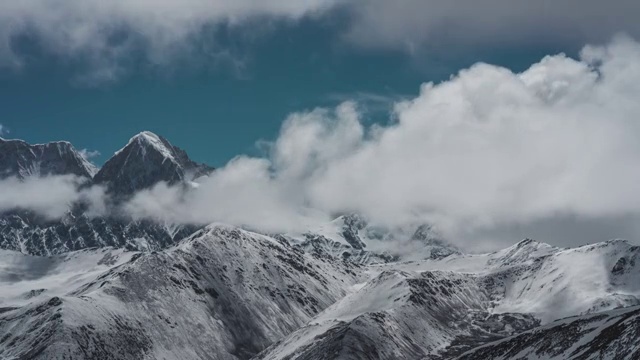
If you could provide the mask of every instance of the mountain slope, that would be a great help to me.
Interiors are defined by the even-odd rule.
[[[640,358],[640,307],[631,307],[561,320],[533,330],[527,331],[515,336],[483,346],[466,353],[457,359],[462,360],[489,359],[500,360],[514,359],[529,360],[547,359],[552,360],[585,360],[608,359],[631,360]]]
[[[490,300],[478,278],[472,275],[444,272],[409,273],[400,271],[385,271],[369,281],[360,289],[342,299],[319,315],[307,326],[297,331],[259,355],[256,359],[367,359],[374,354],[380,359],[393,359],[397,358],[418,359],[437,354],[445,349],[452,353],[457,353],[488,341],[501,338],[535,326],[540,323],[529,315],[489,313]]]
[[[368,265],[368,272],[374,276],[354,292],[327,309],[307,325],[261,353],[258,359],[324,359],[326,354],[333,354],[327,358],[356,359],[368,359],[370,354],[377,354],[379,359],[394,359],[400,357],[410,359],[450,359],[479,345],[521,332],[566,316],[596,313],[620,307],[640,304],[640,267],[636,266],[640,250],[624,241],[616,240],[570,249],[560,249],[528,239],[506,249],[489,254],[469,255],[458,254],[439,259],[394,262]],[[492,358],[479,356],[469,358]]]
[[[42,286],[50,276],[62,276],[56,268],[35,274],[25,272],[9,277],[13,288],[22,287],[21,291],[14,290],[12,298],[4,302],[9,308],[0,314],[0,357],[60,359],[65,356],[79,359],[108,358],[138,359],[142,354],[151,359],[215,358],[220,359],[245,359],[308,322],[312,317],[344,295],[360,276],[358,267],[338,261],[329,263],[297,251],[286,242],[222,225],[212,225],[165,251],[141,254],[117,253],[106,260],[114,265],[99,275],[70,287],[67,293],[45,290],[29,300],[16,300],[21,293],[31,293],[31,285]]]

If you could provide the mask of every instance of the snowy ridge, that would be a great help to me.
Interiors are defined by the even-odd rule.
[[[630,360],[637,359],[640,354],[640,308],[636,307],[624,308],[601,313],[569,318],[552,323],[546,326],[534,329],[512,337],[485,345],[461,355],[458,360],[492,359],[499,360],[515,359],[530,360],[546,359],[551,360],[576,360],[621,359]]]
[[[392,260],[369,265],[322,251],[308,251],[283,236],[266,236],[223,224],[211,224],[166,250],[149,253],[132,252],[116,249],[89,249],[48,257],[33,257],[9,251],[0,252],[2,308],[0,315],[0,340],[0,357],[23,357],[36,353],[42,358],[68,357],[85,358],[116,356],[122,358],[201,358],[213,353],[229,359],[365,359],[374,352],[381,358],[433,359],[472,358],[473,351],[512,354],[514,349],[527,355],[542,346],[539,340],[508,340],[553,337],[574,319],[600,319],[601,314],[617,314],[615,307],[637,305],[640,287],[637,261],[640,249],[624,241],[611,241],[570,249],[560,249],[528,240],[494,253],[473,255],[455,254],[442,258],[413,261]],[[607,333],[610,322],[588,321],[594,325],[579,331],[585,336],[565,337],[566,346],[557,359],[583,345],[593,347],[598,333]],[[621,334],[635,337],[635,322],[628,320]],[[579,314],[580,318],[553,320]],[[578,266],[591,263],[588,272]]]
[[[457,353],[494,339],[498,339],[538,325],[532,316],[516,314],[491,314],[487,312],[490,303],[488,295],[480,288],[480,283],[471,275],[443,272],[410,273],[394,271],[386,271],[375,277],[354,293],[347,296],[320,314],[311,323],[260,354],[258,359],[321,359],[328,358],[351,359],[363,359],[374,353],[383,359],[404,358],[417,359],[436,354],[446,350]]]
[[[91,179],[98,169],[76,150],[69,142],[63,141],[59,141],[42,144],[36,144],[32,145],[20,140],[9,140],[0,138],[0,178],[15,177],[22,179],[32,176],[71,175]]]
[[[78,279],[76,271],[64,271],[58,265],[39,273],[18,273],[6,280],[11,282],[13,303],[0,314],[0,357],[21,358],[37,353],[36,358],[56,359],[66,357],[90,359],[104,357],[135,359],[141,357],[171,359],[200,358],[213,354],[230,359],[245,359],[308,322],[317,313],[345,295],[348,288],[360,280],[359,268],[340,262],[331,263],[318,260],[294,249],[286,242],[224,225],[212,225],[198,232],[181,243],[162,252],[146,253],[118,253],[111,257],[109,250],[89,250],[68,254],[80,268],[94,269]],[[69,284],[65,291],[47,290],[32,298],[24,299],[20,295],[44,284],[52,277],[59,279],[58,284]],[[30,258],[16,262],[45,260]],[[108,258],[96,265],[99,257]]]
[[[163,141],[163,139],[157,135],[149,131],[143,131],[130,139],[126,146],[122,149],[116,151],[115,155],[120,154],[126,147],[131,146],[135,143],[142,149],[142,154],[144,159],[146,153],[146,149],[150,146],[156,151],[160,153],[164,156],[165,160],[169,160],[175,162],[177,162],[171,150],[172,146],[166,143],[166,140]]]
[[[367,353],[377,353],[388,359],[400,357],[413,358],[431,357],[441,359],[450,359],[481,344],[533,328],[542,323],[552,324],[553,320],[573,315],[598,313],[612,309],[640,304],[638,268],[635,264],[640,249],[624,241],[616,240],[570,249],[561,249],[530,240],[525,240],[509,248],[489,254],[471,255],[458,254],[441,259],[373,264],[368,267],[371,279],[317,316],[312,322],[262,353],[259,358],[270,359],[322,359],[323,354],[331,353],[334,357],[348,359],[364,359]]]

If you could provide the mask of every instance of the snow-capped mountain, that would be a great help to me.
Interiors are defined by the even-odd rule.
[[[110,357],[127,358],[155,358],[288,359],[368,359],[372,353],[383,359],[411,359],[494,358],[468,354],[492,354],[537,353],[538,349],[551,351],[544,339],[557,337],[553,333],[565,333],[566,342],[596,350],[591,332],[609,333],[610,323],[600,316],[621,319],[615,307],[638,304],[638,248],[623,241],[611,241],[568,250],[528,240],[494,253],[474,255],[457,254],[440,259],[361,264],[331,254],[308,252],[281,236],[270,237],[223,225],[210,225],[173,246],[157,252],[141,253],[108,248],[90,249],[48,257],[35,257],[7,251],[2,253],[0,336],[0,355],[7,357],[55,358],[64,355],[80,358]],[[638,355],[623,345],[634,341],[635,322],[624,320],[623,339],[616,342],[616,353]],[[603,264],[601,268],[591,268],[592,275],[581,274],[577,264],[584,262]],[[576,349],[571,344],[553,348],[558,359]],[[577,334],[563,330],[569,320],[573,326],[594,323]],[[584,314],[577,320],[558,319],[567,314]]]
[[[359,214],[345,214],[328,223],[297,234],[266,235],[223,224],[204,226],[136,221],[111,213],[97,217],[84,213],[83,206],[76,206],[61,220],[47,220],[25,211],[13,211],[0,215],[0,275],[0,358],[5,359],[295,359],[636,359],[640,358],[638,309],[640,299],[640,248],[621,239],[565,249],[528,239],[502,250],[484,254],[467,254],[447,241],[429,223],[390,229],[372,224]],[[107,188],[114,204],[160,182],[186,185],[214,169],[191,161],[186,153],[154,133],[138,133],[98,171],[66,141],[34,146],[18,140],[0,140],[0,177],[71,175]]]
[[[0,358],[77,359],[115,358],[124,359],[193,359],[204,358],[227,359],[246,359],[308,322],[319,312],[344,296],[352,285],[362,280],[361,268],[341,261],[331,262],[315,258],[273,238],[222,225],[211,225],[163,252],[139,253],[107,248],[86,250],[45,258],[4,251],[0,255],[3,271],[0,280],[3,307],[0,316]]]
[[[190,181],[200,176],[208,174],[214,168],[191,161],[185,152],[158,135],[145,131],[135,136],[98,170],[67,142],[56,142],[40,145],[30,145],[20,140],[0,140],[0,174],[22,178],[30,176],[71,175],[87,178],[87,182],[107,187],[111,201],[132,195],[134,191],[150,187],[162,181],[171,184]],[[81,207],[77,207],[61,220],[48,220],[26,211],[14,211],[0,215],[0,248],[19,251],[30,254],[43,255],[55,254],[97,246],[111,246],[142,250],[157,250],[172,244],[189,235],[201,227],[193,225],[159,224],[148,221],[132,221],[116,212],[99,217],[85,215]]]
[[[445,258],[369,265],[368,272],[373,277],[355,291],[327,309],[307,325],[271,347],[259,356],[265,359],[323,359],[324,354],[333,354],[328,358],[365,359],[367,354],[380,354],[383,359],[403,358],[416,359],[425,358],[450,359],[484,343],[517,334],[542,324],[553,327],[553,321],[569,316],[591,314],[618,308],[640,304],[639,269],[635,264],[639,248],[624,241],[611,241],[570,249],[561,249],[528,239],[508,248],[491,254],[469,255],[457,254]],[[479,356],[467,358],[491,358]]]
[[[148,131],[144,131],[131,138],[126,146],[115,153],[96,174],[93,180],[95,184],[102,184],[107,186],[109,192],[116,195],[129,195],[139,190],[151,187],[159,182],[163,181],[171,185],[183,181],[189,181],[214,171],[212,167],[192,161],[183,150],[171,144],[164,138]]]
[[[51,142],[46,144],[39,144],[31,145],[21,140],[9,140],[0,138],[0,179],[10,177],[25,178],[31,176],[66,175],[73,175],[90,179],[97,171],[96,167],[92,164],[78,151],[68,142],[64,141]]]

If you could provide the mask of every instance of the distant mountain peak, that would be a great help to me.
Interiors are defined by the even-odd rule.
[[[164,138],[153,133],[149,131],[142,131],[130,139],[126,146],[122,149],[115,153],[117,154],[122,151],[126,148],[130,146],[139,146],[143,149],[149,149],[158,152],[165,156],[166,159],[173,161],[177,161],[174,155],[175,151],[175,147]]]
[[[6,139],[0,138],[0,178],[13,177],[23,178],[31,176],[72,175],[88,178],[90,178],[96,173],[96,167],[89,161],[67,141],[57,141],[41,144],[30,144],[25,141],[16,139]]]
[[[148,188],[162,181],[171,184],[188,181],[211,172],[213,168],[206,165],[197,163],[191,160],[185,151],[173,145],[166,139],[149,131],[144,131],[132,137],[126,145],[115,153],[113,157],[107,161],[94,178],[95,184],[105,184],[111,193],[124,196],[132,194],[137,191]]]

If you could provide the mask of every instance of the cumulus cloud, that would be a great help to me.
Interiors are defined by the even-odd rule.
[[[87,180],[72,176],[66,176],[30,177],[23,179],[12,177],[0,180],[0,212],[19,210],[32,211],[48,219],[58,219],[67,214],[73,204],[83,203],[88,206],[88,216],[104,214],[105,208],[105,201],[104,189],[96,186],[86,187],[80,186]]]
[[[332,0],[288,0],[266,1],[242,0],[181,0],[112,0],[108,1],[94,0],[24,0],[24,1],[0,1],[0,66],[21,67],[29,54],[30,45],[34,45],[42,52],[68,62],[74,62],[87,68],[80,81],[90,82],[115,80],[124,73],[136,54],[142,54],[145,62],[155,65],[163,65],[187,57],[200,45],[207,49],[215,49],[210,38],[205,39],[203,44],[198,40],[201,33],[221,24],[238,25],[257,18],[296,19],[311,14],[320,13],[332,5]],[[215,50],[206,52],[216,54]]]
[[[344,35],[347,40],[366,47],[401,49],[411,51],[419,51],[424,48],[433,51],[443,48],[503,45],[577,44],[593,41],[603,42],[619,31],[640,37],[640,24],[635,20],[640,12],[640,3],[632,0],[615,0],[604,2],[596,0],[534,1],[490,0],[477,1],[469,0],[408,0],[398,1],[376,0],[354,1],[350,9],[352,18]]]
[[[99,156],[102,154],[97,150],[90,150],[85,148],[80,150],[79,153],[83,158],[87,160],[91,160],[91,159]]]
[[[180,186],[169,187],[163,182],[150,189],[137,193],[133,199],[124,205],[124,210],[136,218],[148,218],[176,223],[198,223],[223,222],[265,231],[295,231],[308,229],[319,221],[328,221],[324,214],[305,206],[302,201],[293,200],[297,196],[286,184],[271,176],[268,160],[244,157],[238,157],[230,162],[223,170],[214,172],[210,177],[200,178],[196,189],[186,190]]]
[[[285,121],[279,136],[271,145],[268,158],[237,158],[202,182],[194,192],[184,192],[163,185],[139,195],[130,205],[130,210],[139,216],[149,216],[205,222],[217,220],[272,229],[285,228],[346,211],[358,211],[376,222],[393,226],[424,221],[435,223],[445,233],[467,232],[509,224],[530,223],[549,217],[574,216],[587,219],[639,214],[640,180],[640,145],[638,141],[640,104],[640,44],[627,37],[619,37],[606,46],[586,46],[577,60],[561,54],[546,57],[522,73],[514,73],[506,68],[480,63],[461,71],[446,82],[423,84],[418,97],[396,103],[391,125],[365,127],[356,103],[346,102],[334,109],[321,109],[293,114]]]
[[[396,102],[390,121],[385,125],[368,125],[356,102],[346,101],[334,109],[319,109],[291,114],[284,122],[279,135],[268,147],[265,158],[238,157],[209,176],[198,179],[192,186],[168,186],[163,183],[135,195],[121,210],[137,218],[152,218],[165,221],[203,224],[218,221],[274,232],[305,230],[338,214],[352,211],[362,213],[377,224],[392,226],[430,222],[451,238],[479,234],[488,238],[498,229],[513,233],[539,225],[547,219],[569,219],[572,224],[599,223],[608,219],[640,219],[640,169],[637,165],[640,149],[637,135],[640,131],[640,44],[629,37],[618,37],[605,46],[585,46],[578,60],[561,54],[548,56],[521,73],[489,64],[479,63],[440,83],[424,83],[417,98]],[[17,207],[35,209],[51,217],[60,216],[71,202],[84,198],[100,204],[101,190],[79,190],[75,180],[62,177],[20,182],[14,179],[5,180],[0,186],[0,210]],[[549,223],[549,229],[561,227],[561,223]]]

